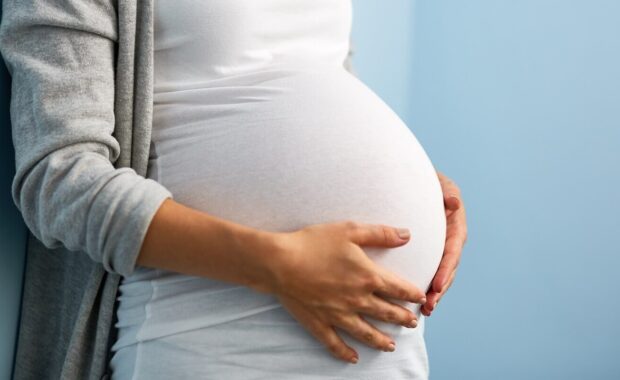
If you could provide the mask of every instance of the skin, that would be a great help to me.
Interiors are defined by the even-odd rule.
[[[162,204],[151,221],[136,262],[140,266],[156,268],[197,276],[202,276],[244,285],[261,292],[275,295],[292,315],[337,358],[355,363],[359,355],[336,334],[334,327],[339,327],[368,346],[387,351],[394,351],[395,343],[392,338],[378,330],[364,320],[362,315],[412,328],[417,325],[417,316],[408,309],[387,301],[383,297],[422,304],[426,301],[424,292],[413,284],[378,266],[365,253],[361,246],[396,247],[406,244],[410,237],[401,240],[394,226],[360,223],[348,220],[307,226],[299,230],[290,232],[273,232],[251,228],[187,207],[168,198]]]
[[[438,303],[453,283],[456,275],[457,268],[460,262],[462,250],[467,240],[467,231],[466,214],[459,187],[449,178],[437,170],[438,177],[442,188],[447,222],[446,239],[444,251],[439,267],[432,281],[431,286],[427,294],[427,302],[422,305],[421,313],[429,318],[436,308]]]
[[[421,304],[427,309],[437,302],[452,283],[460,255],[464,210],[452,200],[448,200],[446,212],[448,216],[448,244],[431,289],[426,295],[418,287],[375,264],[364,252],[362,246],[397,247],[408,243],[411,236],[399,237],[397,226],[361,223],[349,220],[311,225],[292,232],[274,232],[251,228],[187,207],[168,197],[162,204],[152,219],[136,261],[136,265],[173,271],[189,275],[202,276],[247,286],[260,292],[274,295],[300,324],[327,348],[334,357],[356,364],[359,358],[356,351],[345,343],[335,330],[337,326],[367,346],[386,351],[395,351],[395,340],[366,321],[364,315],[409,328],[417,327],[417,316],[409,310],[385,299],[390,298]],[[458,193],[458,188],[444,176],[440,176],[445,198]]]

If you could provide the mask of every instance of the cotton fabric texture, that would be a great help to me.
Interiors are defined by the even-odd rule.
[[[353,11],[352,0],[176,0],[155,2],[153,121],[150,159],[146,176],[166,186],[183,205],[241,224],[268,231],[285,231],[344,218],[408,227],[417,233],[413,243],[394,250],[364,248],[369,257],[422,288],[427,288],[435,274],[444,250],[446,221],[441,186],[429,157],[405,123],[371,90],[342,66],[348,53]],[[390,323],[370,322],[396,340],[396,352],[381,352],[342,333],[342,338],[358,352],[360,361],[356,366],[333,358],[321,343],[310,334],[282,307],[277,297],[223,281],[157,269],[140,267],[119,284],[118,339],[111,348],[115,353],[110,362],[112,380],[199,379],[249,380],[254,379],[338,379],[397,380],[428,379],[428,359],[423,336],[424,322],[417,304],[406,305],[419,316],[419,326],[412,330]]]
[[[29,230],[24,285],[14,373],[14,379],[109,379],[107,365],[114,336],[115,302],[121,275],[131,274],[148,226],[159,206],[172,193],[155,181],[145,177],[149,155],[152,115],[153,55],[153,0],[93,1],[67,0],[4,0],[0,30],[0,51],[12,78],[10,113],[16,158],[16,173],[12,188],[12,196]],[[351,51],[344,64],[352,72]]]

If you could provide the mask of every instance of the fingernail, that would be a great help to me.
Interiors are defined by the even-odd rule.
[[[410,321],[410,322],[405,326],[409,328],[413,328],[417,327],[417,323],[418,325],[417,319],[414,319]]]
[[[350,360],[351,363],[356,364],[358,362],[358,358],[357,356],[353,356]]]
[[[387,348],[387,351],[391,352],[395,351],[395,345],[394,343],[390,343]]]
[[[409,229],[405,228],[397,228],[396,231],[398,235],[401,239],[407,239],[410,237],[410,233]]]
[[[425,304],[427,301],[428,300],[424,297],[420,300],[420,304]]]

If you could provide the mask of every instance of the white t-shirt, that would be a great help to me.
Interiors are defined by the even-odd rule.
[[[363,247],[371,258],[427,290],[441,257],[445,239],[445,218],[441,190],[434,167],[410,129],[375,93],[342,66],[348,51],[352,17],[351,0],[157,0],[155,10],[155,67],[153,132],[148,175],[171,190],[176,201],[204,212],[255,228],[276,231],[291,231],[311,224],[348,219],[410,228],[413,237],[407,245],[391,249]],[[354,365],[335,359],[273,297],[242,286],[173,272],[140,267],[120,284],[118,335],[111,364],[114,379],[424,379],[428,377],[428,361],[423,334],[425,322],[418,305],[408,304],[420,317],[420,325],[415,330],[376,321],[375,325],[395,338],[396,352],[384,352],[368,347],[340,331],[340,335],[359,352],[360,361]]]

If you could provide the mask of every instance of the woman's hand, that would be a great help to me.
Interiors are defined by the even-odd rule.
[[[421,304],[425,302],[424,292],[412,284],[374,263],[359,246],[392,247],[402,246],[409,241],[409,236],[400,239],[396,228],[350,221],[310,225],[297,231],[277,234],[279,239],[277,257],[272,268],[275,280],[266,290],[275,294],[290,313],[295,318],[336,357],[354,363],[358,361],[358,355],[337,333],[334,328],[339,327],[355,338],[372,347],[386,351],[393,351],[395,343],[392,338],[366,321],[360,314],[364,314],[376,319],[414,328],[417,324],[416,314],[404,307],[388,301],[389,298]]]
[[[467,229],[465,209],[461,197],[460,190],[456,184],[443,174],[437,171],[443,194],[447,222],[446,239],[443,256],[430,288],[427,294],[427,301],[421,308],[421,313],[426,316],[430,316],[439,301],[453,283],[460,260],[462,249],[467,239]]]

